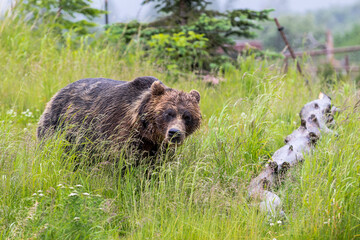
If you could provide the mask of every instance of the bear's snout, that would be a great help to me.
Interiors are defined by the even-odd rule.
[[[175,128],[171,128],[168,132],[168,139],[170,139],[170,142],[175,143],[179,143],[181,142],[183,138],[183,134],[179,129]]]

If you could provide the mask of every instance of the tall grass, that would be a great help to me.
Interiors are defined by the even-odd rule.
[[[176,81],[160,71],[137,50],[136,43],[120,48],[98,43],[73,46],[70,34],[64,45],[60,45],[58,37],[53,35],[49,28],[30,26],[22,21],[6,18],[0,23],[0,235],[2,239],[42,238],[49,239],[142,239],[348,239],[360,237],[360,172],[359,107],[353,108],[360,97],[355,84],[349,78],[330,86],[322,86],[318,79],[311,79],[312,93],[293,68],[287,75],[281,73],[279,64],[252,58],[239,58],[236,68],[226,70],[224,74],[225,81],[216,86],[210,86],[202,82],[193,74],[184,75]],[[81,167],[74,171],[75,162],[73,154],[64,154],[62,138],[55,138],[40,147],[36,139],[36,124],[47,102],[58,90],[71,82],[88,77],[105,77],[122,80],[129,80],[146,75],[155,76],[174,88],[186,90],[197,89],[201,94],[202,127],[179,148],[173,160],[163,162],[152,168],[141,166],[124,171],[121,165],[109,164],[100,159],[98,164]],[[270,219],[250,203],[246,189],[251,179],[259,173],[268,159],[283,143],[283,138],[300,125],[298,113],[304,104],[316,98],[319,91],[324,89],[333,99],[333,103],[344,110],[337,120],[337,136],[324,135],[313,153],[307,156],[303,165],[296,167],[288,173],[287,181],[274,191],[282,198],[287,219]]]

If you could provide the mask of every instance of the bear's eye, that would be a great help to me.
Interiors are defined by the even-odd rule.
[[[165,120],[169,121],[174,118],[176,117],[176,113],[175,110],[171,109],[167,110],[166,110],[164,114],[165,118]]]
[[[190,113],[186,112],[183,114],[183,119],[184,119],[186,123],[190,123],[192,121],[192,117]]]

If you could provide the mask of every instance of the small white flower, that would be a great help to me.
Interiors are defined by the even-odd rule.
[[[25,116],[26,117],[30,118],[33,117],[33,113],[28,109],[27,110],[22,112],[21,114]]]
[[[294,123],[292,124],[297,125],[297,122],[295,121],[292,122]]]
[[[81,193],[85,196],[90,196],[90,194],[88,193]]]
[[[282,124],[284,124],[284,121],[279,122]]]
[[[270,223],[270,226],[274,226],[274,223]]]
[[[41,190],[36,191],[39,193],[44,192]]]
[[[72,196],[77,196],[79,194],[74,192],[69,194],[70,198]]]
[[[29,129],[25,128],[22,130],[26,131]]]
[[[43,197],[45,195],[41,193],[39,194],[38,195],[38,196]]]
[[[64,185],[60,183],[60,184],[57,185],[57,187],[62,187]]]
[[[93,196],[97,197],[101,197],[101,195],[97,194]]]
[[[36,196],[38,194],[36,193],[35,193],[31,196]]]
[[[280,220],[276,222],[279,224],[282,224],[282,221]]]
[[[80,217],[74,217],[73,221],[74,220],[76,221],[81,219],[80,218]]]
[[[245,119],[247,116],[247,114],[243,112],[241,114],[241,118]]]
[[[74,188],[75,187],[70,187],[68,188],[73,190]]]
[[[7,111],[7,114],[11,116],[9,117],[16,117],[17,114],[16,111],[15,111],[12,109],[11,109]]]
[[[328,224],[328,222],[324,222],[324,224]]]
[[[78,187],[82,187],[82,185],[78,184],[74,186]]]

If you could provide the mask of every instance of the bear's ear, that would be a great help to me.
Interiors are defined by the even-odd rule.
[[[192,94],[193,98],[194,96],[197,101],[198,104],[200,101],[200,93],[199,92],[195,90],[191,90],[190,93],[191,96]]]
[[[165,91],[164,85],[159,81],[156,81],[152,83],[151,87],[151,91],[152,95],[158,96],[163,94]]]

